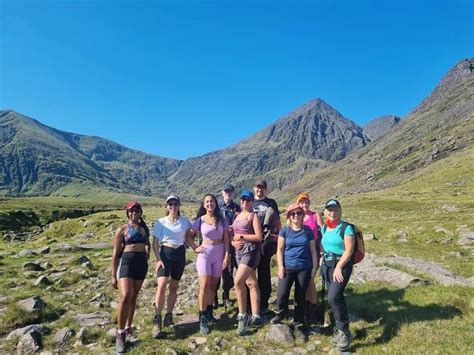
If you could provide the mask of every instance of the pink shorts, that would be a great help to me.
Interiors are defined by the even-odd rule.
[[[199,276],[206,275],[216,277],[220,277],[222,273],[222,265],[225,253],[225,249],[223,244],[211,245],[207,244],[203,244],[204,249],[204,253],[200,253],[197,258],[196,265],[197,271]]]

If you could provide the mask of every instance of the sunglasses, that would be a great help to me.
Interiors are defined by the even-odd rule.
[[[140,213],[142,212],[141,209],[137,208],[133,208],[129,210],[131,213]]]
[[[173,202],[172,203],[168,203],[168,206],[173,207],[179,207],[179,203]]]
[[[303,212],[299,211],[295,212],[292,212],[288,214],[292,217],[303,216]]]
[[[253,200],[251,199],[246,197],[242,197],[241,200],[243,201],[250,202]]]

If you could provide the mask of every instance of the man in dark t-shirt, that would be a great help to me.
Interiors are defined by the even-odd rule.
[[[276,243],[278,234],[281,228],[278,206],[275,200],[265,196],[267,189],[267,184],[265,180],[257,180],[254,185],[254,189],[255,199],[253,205],[253,212],[258,215],[262,227],[263,239],[261,250],[262,256],[258,268],[258,283],[260,291],[260,309],[261,315],[269,315],[268,304],[271,293],[271,258],[276,252]]]

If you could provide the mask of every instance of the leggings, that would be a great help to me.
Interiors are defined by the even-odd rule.
[[[303,322],[305,313],[305,297],[307,288],[311,275],[311,270],[285,269],[285,278],[279,279],[277,297],[277,301],[278,313],[286,316],[288,312],[288,303],[290,291],[294,282],[295,284],[294,298],[295,300],[295,309],[294,318],[295,322]]]

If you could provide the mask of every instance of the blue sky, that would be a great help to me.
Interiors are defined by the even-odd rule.
[[[361,125],[378,116],[386,114],[406,115],[432,90],[447,71],[460,60],[474,55],[474,1],[437,1],[191,1],[41,1],[1,0],[0,8],[0,107],[13,109],[61,130],[103,137],[149,153],[181,159],[229,146],[264,127],[311,99],[322,98],[345,116]]]

